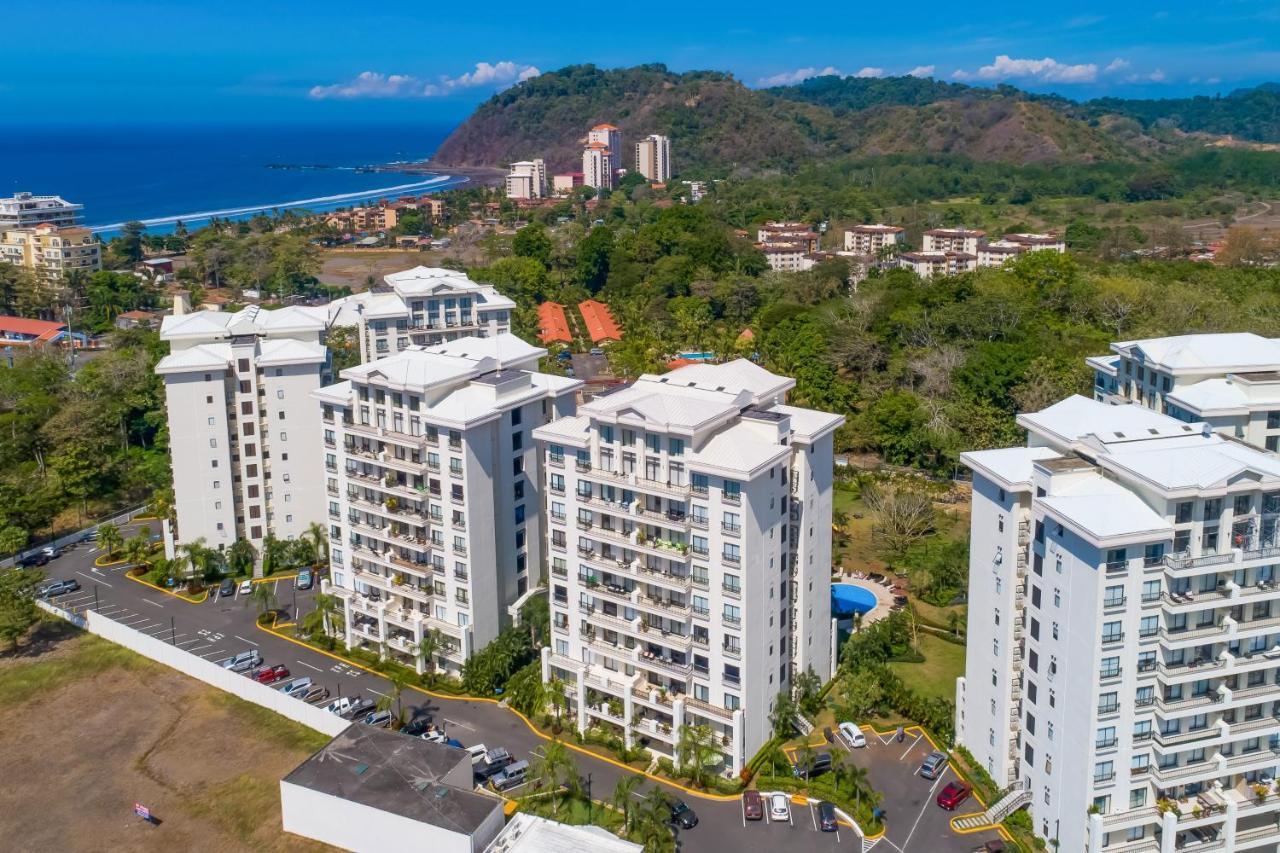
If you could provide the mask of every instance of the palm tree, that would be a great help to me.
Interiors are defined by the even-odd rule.
[[[439,629],[433,628],[425,632],[418,645],[417,652],[425,673],[428,677],[428,684],[433,683],[436,671],[436,655],[443,646],[443,638]]]
[[[316,522],[311,522],[304,533],[302,538],[309,543],[312,549],[312,564],[318,567],[327,563],[329,556],[329,540],[328,533],[324,526]]]
[[[109,522],[98,526],[98,542],[100,548],[108,558],[114,555],[121,547],[123,543],[123,538],[117,525]]]
[[[633,805],[633,797],[644,778],[638,774],[626,773],[620,778],[615,786],[612,798],[612,804],[624,814],[623,836],[630,832],[632,828],[631,816]]]
[[[208,576],[212,560],[211,551],[206,545],[206,541],[202,536],[192,541],[184,544],[180,548],[191,568],[191,574],[189,579],[190,585],[194,586],[198,579],[203,579]]]
[[[707,765],[719,754],[715,742],[715,737],[709,726],[704,725],[686,726],[682,726],[676,748],[677,764],[680,770],[687,775],[695,786],[705,786],[707,778]]]
[[[535,764],[535,776],[552,791],[563,787],[571,797],[577,795],[579,786],[576,764],[563,743],[557,739],[553,739],[546,744],[542,756],[538,758]],[[553,812],[558,811],[560,797],[553,794]]]
[[[320,593],[315,596],[315,610],[320,613],[322,618],[323,629],[326,635],[331,635],[332,631],[332,626],[331,622],[332,616],[336,611],[338,606],[338,598],[333,595]]]
[[[561,713],[566,704],[566,698],[564,690],[565,684],[556,677],[554,675],[548,685],[548,689],[551,703],[555,712],[556,729],[559,729],[561,725]]]
[[[868,788],[869,774],[866,768],[850,763],[842,764],[844,780],[848,783],[850,791],[855,797],[855,801],[859,807],[863,791]],[[841,779],[837,776],[837,787]]]
[[[635,833],[643,847],[644,853],[668,853],[675,848],[674,837],[669,824],[670,815],[664,794],[656,786],[650,790],[643,806],[637,812],[635,818]]]
[[[148,563],[148,559],[152,550],[150,539],[147,534],[144,532],[132,537],[123,544],[123,556],[127,564],[142,566]]]
[[[805,742],[796,750],[796,760],[797,766],[803,770],[803,777],[806,783],[806,787],[809,780],[810,769],[813,765],[815,757],[815,752],[813,748],[809,743]]]
[[[262,576],[269,576],[284,567],[289,544],[285,541],[277,539],[274,535],[268,534],[263,543],[262,550]]]
[[[398,669],[393,671],[386,676],[389,682],[391,692],[380,697],[376,705],[378,711],[396,709],[392,728],[398,729],[403,723],[404,715],[402,701],[402,693],[409,682],[409,678]]]
[[[249,598],[257,604],[259,612],[259,616],[263,616],[269,612],[275,609],[277,603],[275,594],[272,588],[274,584],[263,582],[253,584],[253,588]]]
[[[228,549],[226,559],[227,565],[233,575],[250,575],[258,553],[250,541],[238,538]]]

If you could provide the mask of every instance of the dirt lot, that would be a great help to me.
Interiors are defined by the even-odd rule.
[[[241,850],[318,851],[330,848],[281,833],[278,780],[325,740],[323,736],[94,637],[55,628],[22,655],[0,658],[0,707],[5,708],[0,741],[0,776],[9,782],[0,791],[0,834],[8,850],[237,851]],[[149,806],[161,825],[149,826],[131,813],[135,802]]]
[[[386,274],[410,268],[420,264],[430,266],[439,264],[427,261],[434,254],[411,251],[382,250],[330,250],[323,253],[323,266],[318,278],[324,284],[349,287],[358,292],[366,289],[370,278],[379,283]]]

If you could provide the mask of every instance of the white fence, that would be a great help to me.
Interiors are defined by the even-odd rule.
[[[18,554],[0,561],[0,567],[8,567],[14,565],[17,558],[38,552],[46,547],[62,548],[66,546],[76,544],[85,540],[102,524],[111,523],[122,526],[132,522],[134,518],[145,513],[148,509],[147,504],[122,512],[110,517],[97,520],[88,526],[50,541],[42,541],[34,545],[30,545]]]
[[[87,626],[88,631],[183,673],[332,737],[346,729],[352,723],[322,709],[284,695],[274,688],[261,684],[242,674],[234,673],[217,663],[206,660],[182,650],[160,639],[149,636],[105,617],[94,611],[87,611]]]

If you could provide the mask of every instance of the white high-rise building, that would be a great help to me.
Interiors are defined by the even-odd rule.
[[[325,481],[322,491],[331,539],[331,579],[325,589],[343,599],[341,626],[348,646],[366,646],[418,667],[417,651],[426,631],[439,630],[445,645],[437,654],[437,666],[456,674],[469,655],[492,640],[509,621],[507,607],[539,583],[543,562],[541,462],[531,430],[551,420],[573,414],[578,380],[536,373],[538,359],[547,352],[507,333],[484,338],[468,337],[429,347],[411,347],[391,356],[342,371],[342,381],[319,390],[324,450],[313,464]]]
[[[1280,461],[1270,454],[1135,405],[1114,406],[1076,396],[1017,420],[1028,432],[1027,446],[965,453],[961,460],[973,471],[967,672],[957,685],[957,737],[999,783],[1019,786],[1037,833],[1065,850],[1084,851],[1277,850],[1280,798],[1273,788],[1280,766]]]
[[[465,273],[450,269],[419,266],[384,276],[387,288],[362,292],[330,303],[329,312],[331,324],[358,328],[362,361],[369,361],[395,354],[411,346],[426,346],[467,336],[488,337],[510,331],[515,303],[491,286],[472,281]]]
[[[155,370],[164,380],[175,497],[176,531],[166,526],[166,546],[203,538],[209,547],[222,548],[244,538],[259,548],[268,534],[280,539],[295,539],[324,517],[323,482],[317,463],[323,452],[312,393],[322,385],[329,365],[324,339],[326,325],[324,308],[291,307],[272,311],[252,306],[235,313],[206,311],[164,317],[160,338],[170,344],[170,354],[159,361]]]
[[[1280,341],[1249,333],[1189,334],[1187,335],[1112,343],[1112,354],[1085,359],[1095,374],[1094,398],[1103,402],[1134,403],[1185,421],[1208,423],[1215,431],[1273,452],[1280,451]]]
[[[23,228],[33,228],[39,225],[48,224],[60,227],[74,226],[79,224],[83,211],[83,205],[69,202],[59,196],[49,195],[35,195],[29,192],[19,192],[8,198],[0,198],[0,231]]]
[[[545,163],[541,158],[532,160],[510,163],[510,170],[505,180],[506,198],[520,200],[539,199],[547,196],[547,177]]]
[[[725,768],[736,774],[770,736],[769,714],[779,691],[790,691],[796,674],[812,669],[824,681],[832,676],[833,658],[830,601],[833,436],[842,416],[788,406],[783,401],[794,380],[774,375],[744,359],[725,364],[688,366],[660,376],[649,375],[580,406],[578,413],[536,430],[548,476],[547,552],[551,566],[552,646],[543,650],[543,678],[562,680],[575,706],[579,730],[594,722],[615,728],[630,747],[643,740],[657,753],[671,757],[684,725],[709,725],[723,750]]]
[[[618,172],[622,167],[622,140],[620,130],[615,126],[606,123],[594,126],[589,132],[587,140],[589,146],[594,143],[603,144],[607,150],[609,155],[609,170],[615,181]]]
[[[610,150],[601,142],[590,142],[583,152],[582,163],[583,185],[592,187],[598,190],[614,188],[616,173],[612,166],[612,160]]]
[[[671,149],[669,137],[653,134],[635,144],[636,170],[651,182],[665,182],[671,179]]]
[[[901,247],[905,240],[905,231],[901,227],[882,224],[863,224],[854,226],[844,232],[844,251],[862,255],[874,255],[888,247]]]

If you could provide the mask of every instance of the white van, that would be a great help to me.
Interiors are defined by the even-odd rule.
[[[355,703],[356,697],[340,697],[325,707],[326,711],[340,716],[348,713]]]

